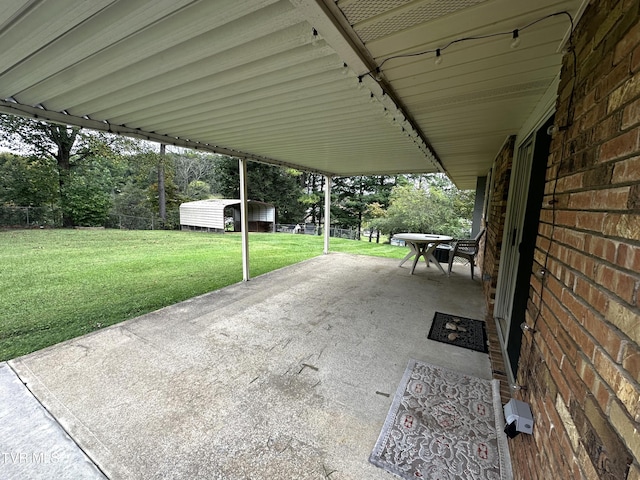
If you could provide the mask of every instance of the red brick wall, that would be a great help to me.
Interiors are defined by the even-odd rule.
[[[481,267],[484,293],[487,300],[487,317],[492,323],[501,247],[505,220],[515,141],[515,135],[507,138],[495,160],[491,180],[492,189],[487,209],[486,222],[483,226],[487,229],[483,239],[484,244],[481,248],[482,252],[478,259],[478,263]]]
[[[524,335],[518,381],[528,389],[515,395],[531,404],[536,423],[534,436],[521,435],[510,442],[516,479],[575,478],[640,479],[640,180],[640,0],[597,0],[590,3],[573,34],[574,51],[564,55],[556,117],[560,129],[554,136],[548,162],[547,181],[537,238],[534,271],[546,270],[546,276],[533,275],[526,321],[537,331]]]
[[[494,305],[503,233],[505,220],[508,195],[516,136],[510,136],[505,141],[494,162],[488,202],[486,215],[482,227],[487,230],[481,241],[480,250],[477,261],[481,268],[483,289],[487,302],[486,324],[489,344],[489,354],[494,378],[500,380],[502,402],[506,403],[511,395],[496,325],[493,319]]]

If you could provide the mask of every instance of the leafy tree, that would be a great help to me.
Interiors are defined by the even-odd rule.
[[[146,189],[143,189],[132,180],[119,187],[118,192],[113,197],[113,201],[112,214],[117,215],[123,214],[127,216],[148,218],[154,215],[152,207],[149,202]]]
[[[58,199],[57,174],[53,161],[32,156],[22,156],[4,152],[0,156],[0,208],[3,213],[0,219],[1,224],[23,224],[24,220],[41,225],[54,225],[58,219],[58,212],[56,206]],[[18,213],[15,207],[27,207]]]
[[[370,177],[362,176],[354,176],[352,177],[337,177],[333,179],[332,194],[332,208],[331,223],[339,226],[343,228],[349,228],[354,227],[360,232],[364,216],[372,191]]]
[[[158,153],[158,148],[156,144],[140,141],[126,140],[127,155],[121,156],[120,169],[114,190],[114,207],[111,213],[115,215],[135,216],[148,218],[157,217],[164,228],[176,228],[179,223],[179,205],[188,200],[180,191],[174,182],[175,174],[172,154],[166,154]],[[163,205],[165,218],[163,218]]]
[[[334,185],[332,191],[332,223],[345,228],[355,227],[359,233],[364,223],[369,219],[369,204],[375,203],[387,207],[391,190],[396,181],[396,177],[384,176],[353,176],[351,177],[338,177],[334,179]]]
[[[300,175],[300,186],[302,190],[302,194],[297,199],[304,209],[304,214],[300,216],[304,223],[308,220],[312,223],[320,222],[321,218],[322,208],[324,200],[324,176],[312,173],[302,172]]]
[[[181,195],[179,190],[173,182],[171,177],[168,177],[165,181],[166,215],[167,219],[162,219],[165,224],[164,227],[170,229],[177,228],[179,224],[179,207],[181,203],[190,200]],[[152,209],[155,215],[159,216],[160,212],[159,209],[159,196],[158,183],[154,182],[148,187],[147,194],[147,200],[152,207]]]
[[[20,156],[5,152],[0,154],[0,203],[22,206],[32,206],[39,207],[45,205],[50,205],[57,200],[57,176],[55,166],[49,159],[32,156]]]
[[[2,114],[0,118],[0,144],[14,151],[23,152],[29,155],[54,162],[57,169],[59,202],[63,208],[63,225],[69,227],[75,224],[73,216],[74,209],[68,206],[69,200],[68,188],[71,178],[71,172],[74,167],[91,155],[110,155],[112,152],[109,146],[110,139],[106,134],[90,133],[84,131],[79,128],[47,123],[39,120]]]
[[[214,181],[214,175],[215,163],[216,159],[227,158],[220,155],[209,155],[191,151],[185,150],[184,151],[176,152],[170,154],[173,162],[173,166],[175,174],[175,183],[183,194],[190,196],[188,192],[190,185],[194,182],[203,182],[211,186]]]
[[[66,187],[66,203],[63,211],[69,217],[73,218],[76,225],[83,226],[104,226],[112,205],[112,199],[111,192],[113,187],[110,169],[104,160],[99,158],[89,158],[80,168],[74,169],[71,173],[68,185]]]
[[[467,237],[470,230],[474,196],[473,192],[460,191],[443,175],[437,174],[418,179],[416,183],[395,186],[391,194],[390,203],[387,209],[376,203],[370,206],[370,213],[374,219],[371,224],[386,234],[391,235],[401,232],[432,233],[449,235],[458,238]]]
[[[157,182],[158,204],[159,217],[164,224],[167,220],[166,203],[166,190],[165,181],[166,177],[165,170],[165,166],[167,162],[166,155],[166,144],[160,144],[160,152],[157,161]]]
[[[211,197],[211,187],[208,183],[201,180],[192,180],[189,184],[186,190],[186,196],[191,200],[201,200],[206,199]]]

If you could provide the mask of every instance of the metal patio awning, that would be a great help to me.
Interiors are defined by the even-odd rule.
[[[566,10],[575,16],[580,11],[580,0],[540,0],[533,2],[500,0],[203,0],[16,0],[0,2],[0,112],[34,116],[54,121],[115,132],[334,175],[413,173],[446,171],[460,188],[474,188],[476,177],[485,174],[505,137],[518,131],[559,73],[561,58],[560,46],[571,26],[566,15],[547,16]],[[521,46],[511,50],[509,32],[520,28]],[[457,40],[502,32],[500,36],[461,41]],[[435,50],[440,48],[443,63],[435,66]]]

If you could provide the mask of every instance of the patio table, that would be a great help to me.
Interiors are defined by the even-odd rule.
[[[415,256],[411,270],[412,275],[421,255],[424,259],[428,268],[429,266],[429,261],[433,261],[443,274],[446,274],[444,270],[434,255],[435,250],[438,245],[451,242],[453,237],[441,235],[429,234],[407,233],[393,235],[393,239],[404,240],[411,250],[398,265],[401,266],[410,258]]]

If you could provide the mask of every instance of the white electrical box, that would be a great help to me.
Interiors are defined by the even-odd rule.
[[[511,438],[521,432],[523,433],[532,434],[534,422],[529,404],[516,399],[512,399],[503,406],[506,423],[505,431]]]

